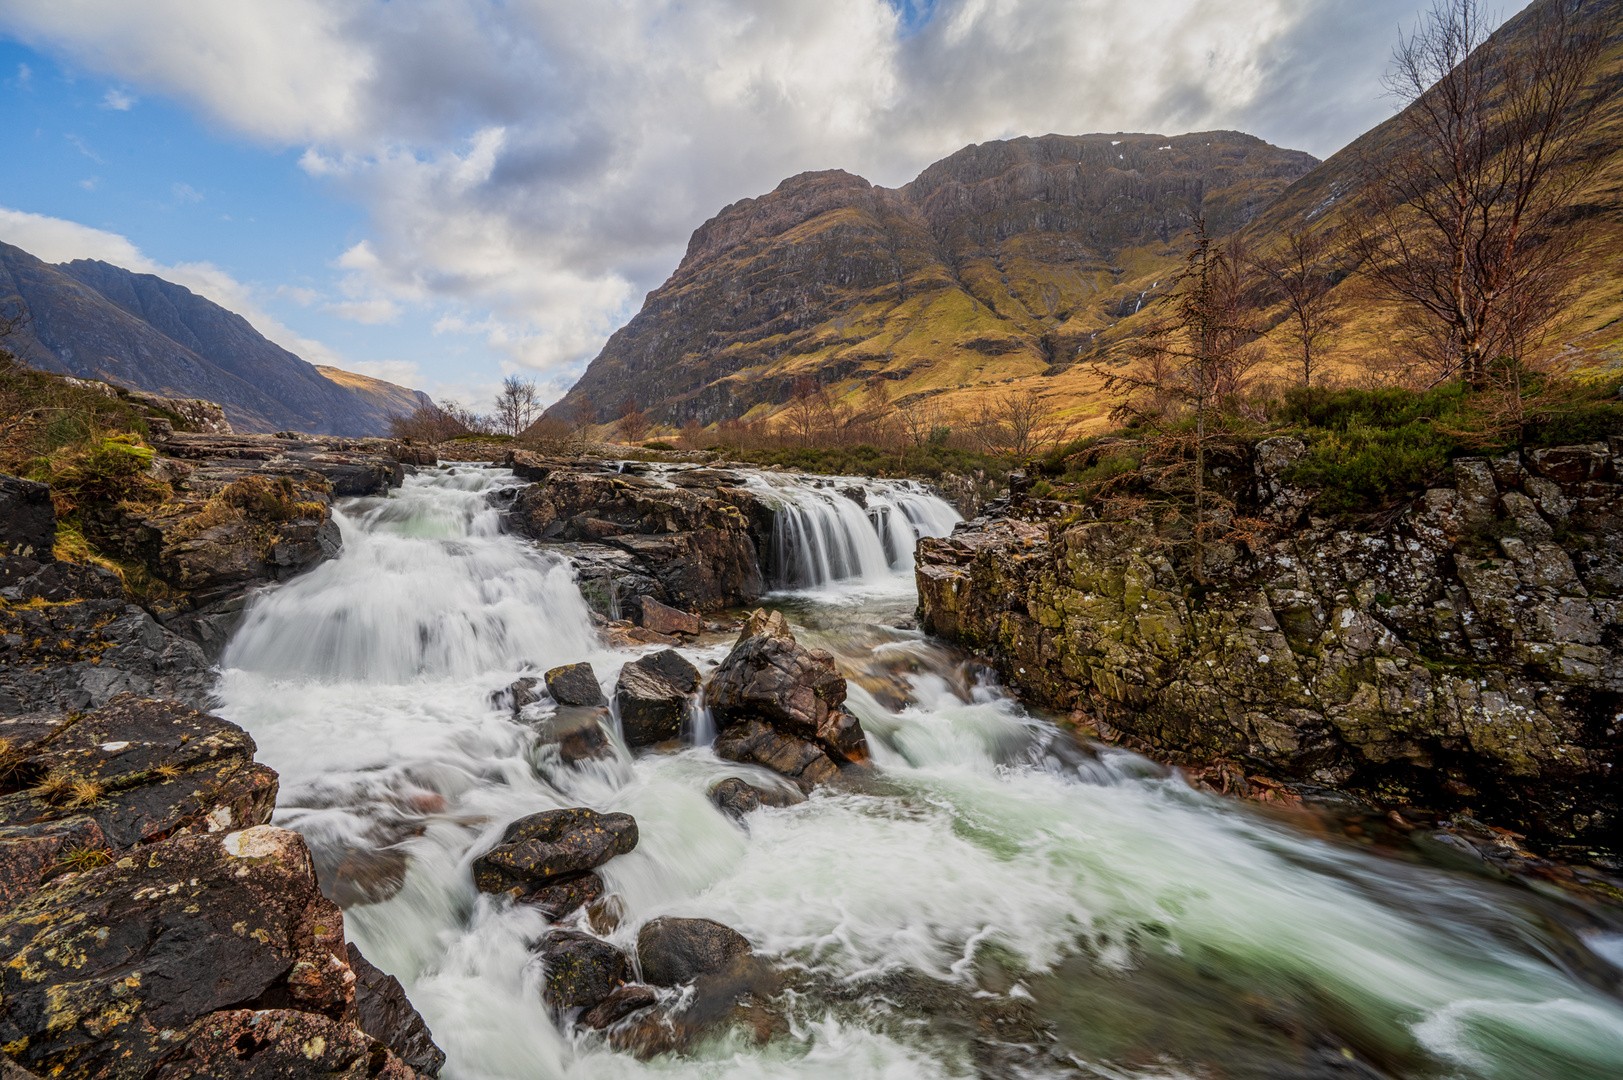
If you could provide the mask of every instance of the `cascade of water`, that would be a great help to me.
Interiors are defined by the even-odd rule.
[[[770,561],[774,584],[781,588],[818,588],[844,580],[878,581],[912,569],[915,544],[919,536],[946,536],[961,517],[944,501],[911,482],[847,478],[832,481],[774,477],[769,480],[758,476],[749,482],[776,511]],[[841,489],[860,486],[867,504],[866,509]]]
[[[342,557],[258,599],[228,652],[218,692],[224,715],[246,727],[283,781],[277,821],[306,834],[321,866],[378,867],[403,879],[390,899],[346,907],[345,931],[373,961],[400,978],[449,1057],[445,1080],[951,1077],[993,1061],[992,1076],[1383,1075],[1405,1080],[1617,1077],[1623,1069],[1623,1010],[1612,965],[1623,940],[1604,919],[1565,921],[1557,901],[1343,843],[1194,789],[1121,750],[1086,754],[986,683],[967,688],[922,636],[894,630],[873,655],[905,673],[909,704],[888,709],[854,680],[848,701],[867,731],[880,783],[751,814],[742,829],[709,804],[706,788],[729,775],[772,783],[759,767],[718,760],[707,745],[570,769],[540,759],[534,732],[488,698],[524,669],[590,659],[605,683],[631,654],[596,645],[567,570],[499,531],[481,499],[506,473],[427,470],[389,499],[346,504]],[[706,917],[736,927],[763,956],[797,970],[795,989],[768,1003],[783,1019],[767,1045],[730,1038],[643,1063],[547,1012],[531,944],[548,929],[537,909],[475,893],[467,865],[519,815],[578,804],[635,816],[641,842],[599,870],[625,911],[609,940],[630,953],[645,922],[660,915]],[[807,508],[797,543],[830,540],[820,521],[861,527],[878,547],[951,525],[924,492],[864,482],[878,521]],[[1019,1031],[998,1043],[989,1022],[1029,1014],[1053,1024],[1027,1039],[1044,1047],[1023,1058]],[[829,599],[794,601],[826,619],[892,619]],[[729,641],[685,650],[703,668],[726,653]],[[983,1028],[936,1021],[948,1008],[989,1018]],[[785,484],[795,505],[839,495]]]

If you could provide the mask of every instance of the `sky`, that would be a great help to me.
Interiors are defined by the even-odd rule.
[[[531,378],[554,400],[679,263],[692,231],[730,202],[764,193],[798,172],[839,167],[889,187],[904,184],[929,164],[970,143],[1026,135],[1238,129],[1324,158],[1393,113],[1380,81],[1401,28],[1415,23],[1417,0],[478,0],[6,0],[0,7],[0,93],[11,139],[0,174],[0,238],[51,262],[93,257],[174,280],[246,316],[262,333],[302,356],[483,408],[505,374]]]

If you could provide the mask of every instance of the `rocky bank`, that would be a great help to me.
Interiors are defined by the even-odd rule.
[[[1454,461],[1449,482],[1427,491],[1385,525],[1352,527],[1305,514],[1311,493],[1291,488],[1280,477],[1304,448],[1292,438],[1256,444],[1236,493],[1244,511],[1274,522],[1250,541],[1208,550],[1209,583],[1197,588],[1184,557],[1146,521],[1087,519],[1060,528],[1018,495],[1011,513],[964,522],[950,538],[922,541],[916,568],[923,628],[984,653],[1021,694],[1163,759],[1194,764],[1231,761],[1248,771],[1360,793],[1380,802],[1470,814],[1579,855],[1616,847],[1620,794],[1616,767],[1623,726],[1623,440]]]

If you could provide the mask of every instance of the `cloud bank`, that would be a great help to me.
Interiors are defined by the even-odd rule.
[[[367,208],[371,235],[341,259],[343,297],[327,309],[368,324],[391,320],[403,307],[439,311],[438,333],[474,336],[513,364],[563,378],[582,364],[677,263],[691,230],[730,201],[762,193],[797,171],[841,167],[893,186],[964,144],[1024,134],[1130,130],[1172,133],[1229,126],[1324,156],[1388,114],[1377,84],[1399,22],[1413,19],[1415,0],[1138,0],[939,0],[601,0],[588,6],[562,0],[265,0],[245,5],[235,0],[9,0],[0,29],[145,93],[183,100],[210,121],[272,147],[302,147],[301,167]]]

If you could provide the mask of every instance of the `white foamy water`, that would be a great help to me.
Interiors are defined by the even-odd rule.
[[[409,854],[403,887],[391,900],[348,907],[347,932],[374,962],[401,978],[445,1051],[448,1079],[719,1077],[1197,1076],[1222,1063],[1233,1017],[1181,1036],[1174,1023],[1298,1007],[1323,1030],[1293,1038],[1336,1061],[1376,1061],[1380,1072],[1314,1071],[1282,1056],[1276,1075],[1591,1078],[1623,1076],[1623,1015],[1606,955],[1615,951],[1616,929],[1566,931],[1557,906],[1482,880],[1331,843],[1246,806],[1202,795],[1132,755],[1062,753],[1054,731],[993,688],[925,668],[937,651],[916,634],[882,632],[876,660],[909,659],[912,704],[891,712],[853,683],[850,700],[871,737],[877,781],[864,791],[821,792],[797,807],[756,812],[742,829],[710,806],[705,789],[722,777],[759,775],[697,747],[574,773],[551,768],[530,731],[487,699],[522,673],[589,659],[607,689],[630,656],[598,645],[567,567],[500,533],[483,493],[512,479],[499,470],[425,471],[388,499],[355,501],[343,510],[344,555],[259,599],[225,657],[220,712],[249,729],[283,782],[278,822],[303,831],[327,865]],[[780,1003],[785,1030],[762,1047],[736,1035],[646,1063],[606,1049],[594,1035],[562,1033],[542,1003],[529,944],[545,927],[537,913],[475,894],[468,866],[516,816],[571,804],[634,814],[641,843],[600,871],[627,909],[613,940],[629,948],[641,923],[660,914],[709,917],[731,925],[800,979]],[[935,989],[940,1002],[1029,1002],[1060,1036],[1060,1046],[1005,1067],[975,1048],[960,1024],[937,1023],[931,995],[903,995],[896,978]],[[795,598],[844,658],[860,647],[834,629],[902,590],[911,558],[886,557],[877,523],[853,505],[880,548],[883,566],[857,561],[843,604]],[[946,528],[890,499],[915,533]],[[986,956],[1020,973],[1013,986],[987,979]],[[687,652],[704,671],[724,644]],[[800,536],[824,529],[808,508]]]

